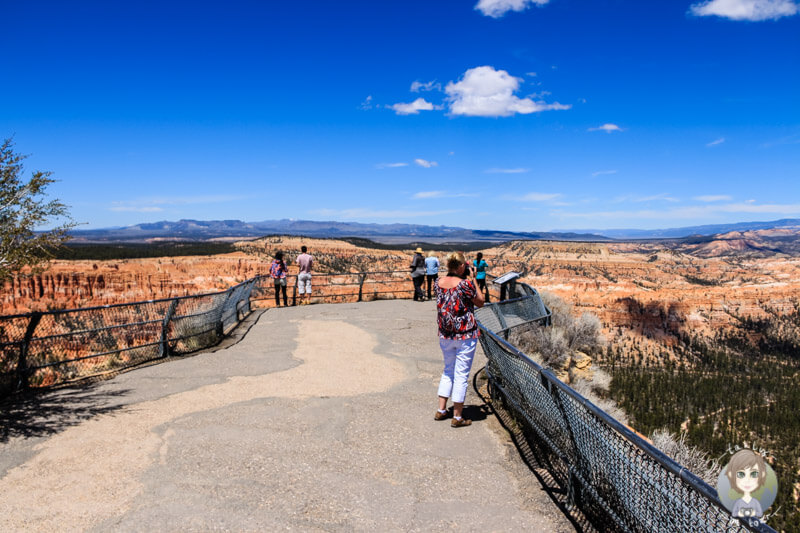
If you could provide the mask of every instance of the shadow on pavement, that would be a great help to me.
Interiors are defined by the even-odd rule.
[[[131,391],[121,390],[110,392],[96,390],[95,383],[43,392],[32,391],[4,399],[0,404],[0,443],[4,443],[15,437],[38,437],[52,435],[98,415],[113,412],[124,406],[122,401],[114,402],[110,400],[122,397]]]
[[[588,533],[598,531],[575,505],[570,505],[567,496],[547,469],[546,465],[539,459],[538,455],[530,445],[520,428],[509,412],[489,399],[486,389],[485,368],[481,368],[473,377],[473,389],[485,404],[481,408],[486,412],[492,412],[500,424],[508,433],[522,460],[538,480],[542,488],[563,514],[572,524],[576,531]],[[480,378],[482,385],[478,384]]]

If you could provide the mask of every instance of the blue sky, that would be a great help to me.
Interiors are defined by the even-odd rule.
[[[488,0],[231,2],[33,2],[5,2],[0,43],[6,51],[0,88],[0,138],[13,136],[18,152],[30,154],[25,170],[51,170],[58,181],[49,191],[67,203],[82,228],[96,228],[182,218],[260,220],[287,218],[388,223],[397,222],[525,231],[588,228],[657,228],[800,217],[800,4],[792,0],[733,0],[645,2],[638,0]]]

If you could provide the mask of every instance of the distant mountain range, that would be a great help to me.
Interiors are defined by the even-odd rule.
[[[75,241],[94,242],[124,241],[237,239],[262,237],[269,234],[296,235],[321,238],[359,237],[389,244],[395,243],[420,242],[440,243],[447,242],[502,242],[512,240],[559,240],[582,241],[607,241],[611,239],[601,235],[579,234],[572,232],[549,233],[516,232],[485,230],[474,230],[457,227],[402,224],[369,224],[327,221],[315,221],[282,219],[257,222],[244,222],[237,220],[209,221],[185,220],[138,224],[133,226],[87,230],[74,230],[70,233]]]
[[[781,228],[800,228],[800,219],[783,219],[775,221],[745,222],[725,224],[705,225],[663,229],[640,230],[634,229],[614,229],[600,230],[584,229],[571,231],[582,234],[598,234],[616,240],[639,239],[678,239],[696,235],[708,236],[728,233],[735,230],[740,232]]]
[[[501,242],[517,240],[600,241],[654,239],[679,239],[691,236],[705,236],[722,234],[734,231],[740,232],[781,228],[800,228],[800,219],[785,219],[768,222],[749,222],[651,230],[622,229],[539,232],[518,232],[487,230],[475,230],[457,227],[402,224],[368,224],[344,222],[296,220],[283,219],[257,222],[244,222],[237,220],[207,221],[191,220],[167,221],[137,224],[132,226],[86,230],[73,230],[71,234],[75,242],[110,242],[125,241],[140,242],[156,240],[221,240],[254,238],[272,234],[295,235],[324,238],[361,237],[388,244],[415,242],[443,243],[448,242]]]

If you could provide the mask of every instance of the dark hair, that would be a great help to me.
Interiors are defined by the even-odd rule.
[[[288,270],[283,259],[283,251],[279,251],[275,253],[275,260],[279,261],[281,268],[284,272],[287,272]]]
[[[480,252],[478,252],[476,257],[476,261],[480,262],[482,260],[483,256],[484,255]]]
[[[302,253],[306,253],[307,252],[307,248],[304,244],[302,247],[301,245],[301,251]]]

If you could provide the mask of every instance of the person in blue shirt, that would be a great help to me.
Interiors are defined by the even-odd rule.
[[[483,254],[480,252],[478,252],[475,260],[473,260],[473,266],[475,273],[475,278],[479,288],[483,294],[486,292],[486,271],[488,267],[487,262],[483,258]]]
[[[427,282],[427,294],[428,300],[432,300],[432,287],[433,283],[438,277],[439,261],[434,252],[430,251],[425,261]]]

